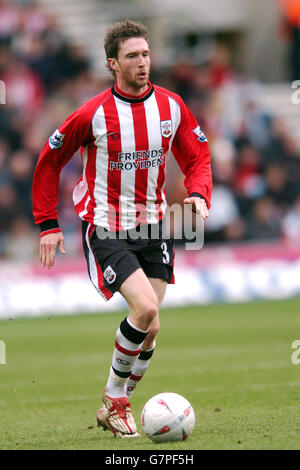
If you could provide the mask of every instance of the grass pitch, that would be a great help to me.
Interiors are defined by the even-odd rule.
[[[300,299],[282,301],[258,302],[246,304],[223,304],[199,307],[161,310],[161,330],[151,365],[131,401],[138,427],[141,432],[140,416],[143,406],[150,397],[160,392],[171,391],[184,395],[193,405],[197,422],[192,434],[185,442],[154,444],[145,436],[135,440],[115,439],[110,432],[98,429],[95,424],[95,415],[111,362],[114,334],[125,313],[86,315],[0,321],[0,339],[6,342],[7,365],[0,365],[0,449],[146,449],[158,451],[164,449],[300,449],[300,365],[291,364],[292,342],[300,337]]]

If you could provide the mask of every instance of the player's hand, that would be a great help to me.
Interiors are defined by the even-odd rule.
[[[208,217],[208,209],[206,203],[204,199],[196,196],[197,197],[189,197],[185,199],[184,200],[184,204],[192,204],[192,210],[194,213],[199,214],[204,218],[202,219],[207,219]]]
[[[54,264],[55,257],[57,245],[59,245],[59,249],[62,254],[66,253],[64,246],[64,238],[62,232],[57,232],[55,233],[51,233],[47,234],[40,238],[40,260],[43,267],[50,269]]]

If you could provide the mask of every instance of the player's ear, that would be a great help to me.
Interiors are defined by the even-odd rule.
[[[108,64],[112,70],[116,72],[117,71],[119,71],[117,60],[118,59],[112,58],[108,58],[107,60]]]

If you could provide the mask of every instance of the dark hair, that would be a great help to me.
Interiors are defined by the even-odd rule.
[[[143,37],[148,43],[148,31],[146,27],[140,23],[132,21],[127,19],[127,20],[117,23],[109,29],[107,30],[104,41],[104,47],[106,55],[106,59],[111,58],[117,59],[120,47],[120,43],[125,41],[127,39],[134,37]],[[106,66],[115,79],[115,73],[107,62]]]

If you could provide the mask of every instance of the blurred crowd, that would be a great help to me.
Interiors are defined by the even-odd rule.
[[[205,243],[279,239],[300,240],[300,152],[284,125],[279,119],[266,113],[259,105],[260,83],[236,73],[231,64],[230,52],[224,45],[215,43],[205,64],[197,65],[182,61],[175,66],[162,71],[153,66],[151,80],[156,83],[180,94],[195,116],[208,139],[211,148],[214,187],[210,215],[206,224]],[[8,259],[31,259],[37,254],[39,231],[34,225],[32,215],[31,186],[34,169],[40,151],[50,135],[78,106],[111,85],[108,73],[101,77],[93,70],[82,47],[73,44],[64,37],[55,17],[45,12],[37,2],[0,0],[0,80],[6,84],[6,104],[0,104],[0,257]],[[72,197],[73,187],[81,173],[81,161],[78,153],[62,171],[59,204],[59,221],[65,235],[67,252],[72,255],[81,250],[80,223],[73,208]],[[182,182],[184,178],[174,160],[169,161],[166,187],[169,204],[182,201],[186,195]]]

